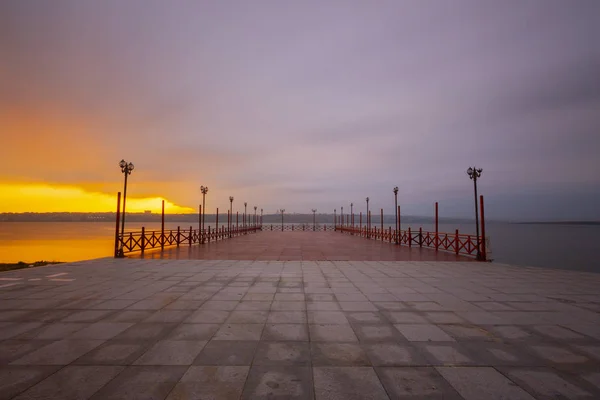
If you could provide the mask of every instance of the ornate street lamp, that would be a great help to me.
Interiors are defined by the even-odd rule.
[[[312,209],[313,215],[313,231],[317,230],[316,229],[316,213],[317,209]]]
[[[479,230],[478,210],[477,197],[477,178],[481,177],[482,169],[480,168],[478,169],[474,167],[468,167],[467,173],[471,179],[474,183],[474,191],[475,207],[476,229],[476,238],[477,260],[481,260],[482,256],[480,251]]]
[[[130,175],[134,168],[134,164],[130,162],[128,163],[123,159],[118,163],[121,170],[124,175],[124,185],[123,200],[123,204],[121,224],[121,245],[118,256],[120,257],[124,257],[124,236],[125,214],[126,199],[127,187],[127,179],[128,175]]]
[[[395,197],[395,217],[396,237],[396,244],[398,244],[398,238],[399,234],[398,229],[399,229],[398,224],[398,199],[397,201],[398,189],[397,185],[393,190]]]
[[[208,187],[203,186],[202,185],[200,189],[203,196],[202,205],[202,213],[203,211],[202,220],[202,232],[203,244],[204,242],[204,238],[205,220],[206,209],[205,206],[205,197],[208,192]]]
[[[281,221],[282,233],[284,230],[284,215],[285,209],[280,209],[281,215]]]

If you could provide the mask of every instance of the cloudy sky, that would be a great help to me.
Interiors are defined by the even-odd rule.
[[[399,200],[406,214],[431,214],[433,202],[439,201],[442,216],[470,216],[473,208],[473,187],[464,170],[472,164],[484,169],[478,191],[485,196],[487,217],[512,220],[551,219],[600,219],[600,2],[594,0],[418,1],[307,0],[301,1],[166,1],[4,0],[0,5],[0,211],[112,210],[123,177],[116,164],[123,158],[136,164],[128,188],[128,199],[142,208],[152,208],[162,197],[174,205],[196,209],[201,198],[199,185],[209,186],[208,207],[227,209],[231,194],[238,209],[244,201],[270,212],[282,207],[291,212],[329,211],[355,202],[357,212],[365,208],[365,196],[371,197],[371,207],[393,211],[393,186],[400,186]]]

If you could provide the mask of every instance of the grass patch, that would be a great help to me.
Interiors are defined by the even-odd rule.
[[[0,263],[0,272],[13,270],[22,269],[33,267],[46,266],[44,265],[59,264],[63,262],[55,261],[37,261],[32,263],[28,263],[21,261],[17,263]]]

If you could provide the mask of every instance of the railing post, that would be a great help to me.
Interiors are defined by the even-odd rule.
[[[390,244],[392,241],[392,229],[390,226],[389,229],[388,237]]]
[[[381,240],[384,241],[384,237],[383,232],[384,234],[383,217],[383,208],[381,208],[380,222],[381,228]]]
[[[411,247],[412,247],[412,239],[411,228],[409,225],[408,232],[408,246]]]
[[[202,223],[202,217],[201,219],[202,213],[202,207],[203,206],[199,205],[199,224],[199,228],[198,233],[199,231],[198,240],[200,243],[200,236],[202,228],[201,221]]]
[[[459,231],[460,230],[456,229],[455,234],[455,254],[458,255],[459,253]]]
[[[487,261],[487,250],[486,245],[485,226],[484,205],[484,199],[483,195],[480,195],[480,206],[481,228],[481,253],[482,259],[483,261]]]
[[[218,219],[219,221],[219,210],[217,207],[216,212],[216,220],[215,237],[215,241],[218,240],[219,228]]]
[[[211,235],[211,230],[209,229],[211,229],[209,225],[207,235],[208,243],[210,243]]]
[[[145,229],[143,226],[141,229],[141,236],[140,243],[141,251],[142,255],[144,253],[145,245]]]
[[[122,192],[118,192],[117,208],[116,217],[116,229],[115,233],[114,254],[114,258],[118,258],[119,256],[119,235],[120,215],[121,193]]]
[[[359,215],[359,223],[360,237],[362,237],[363,236],[362,231],[362,212],[360,212]]]
[[[419,230],[419,247],[422,247],[423,242],[422,233],[422,227],[420,227]]]
[[[188,240],[189,242],[189,246],[193,245],[192,244],[193,234],[193,230],[191,225],[190,227]]]
[[[177,233],[176,242],[178,248],[180,244],[180,226],[178,226],[177,229]]]

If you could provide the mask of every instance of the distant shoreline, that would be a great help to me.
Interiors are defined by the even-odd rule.
[[[533,222],[515,222],[512,224],[531,225],[579,225],[594,226],[598,226],[600,225],[600,221],[557,221],[551,222],[535,221]]]

